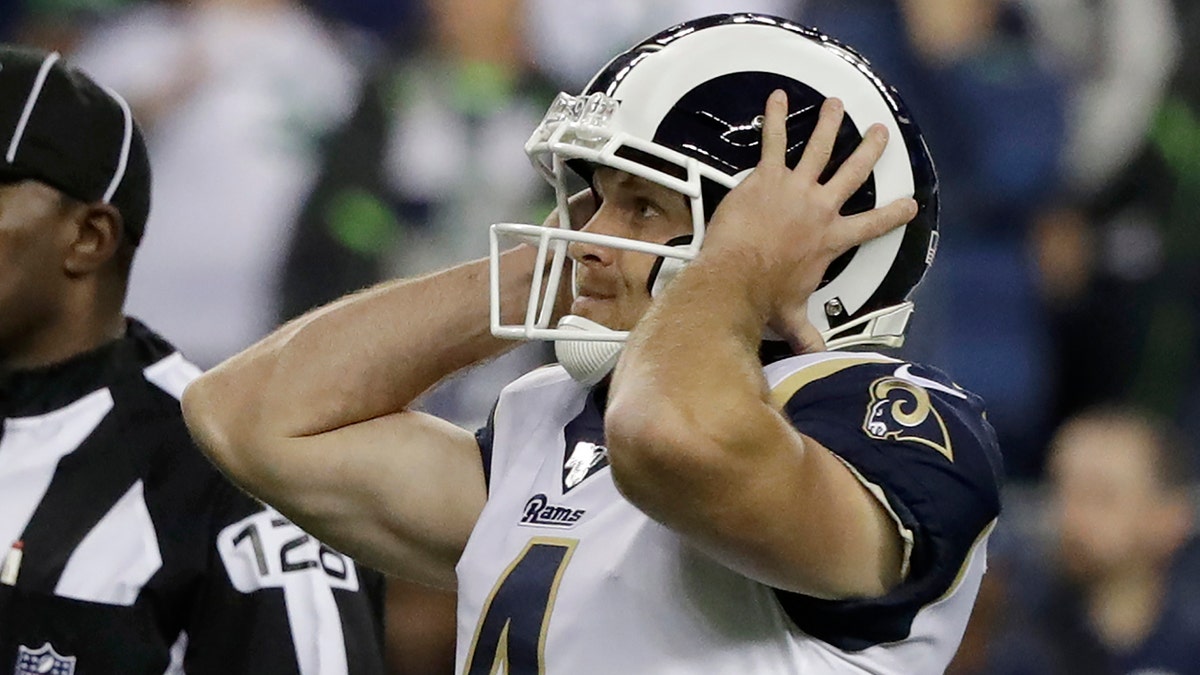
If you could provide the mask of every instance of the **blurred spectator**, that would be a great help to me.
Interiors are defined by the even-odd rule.
[[[1114,200],[1114,191],[1138,156],[1145,152],[1153,119],[1167,92],[1179,51],[1177,20],[1170,0],[1104,0],[1096,3],[1073,0],[1026,0],[1041,40],[1050,55],[1072,76],[1070,139],[1064,159],[1064,193],[1059,204],[1038,216],[1035,241],[1044,299],[1052,314],[1057,344],[1059,384],[1055,416],[1062,419],[1098,402],[1126,398],[1136,373],[1148,315],[1147,282],[1161,270],[1163,251],[1154,215],[1129,198],[1142,190],[1122,190]],[[1131,318],[1098,330],[1097,311]],[[1094,368],[1098,361],[1106,362],[1106,368]]]
[[[74,59],[84,69],[125,92],[147,128],[150,151],[156,166],[155,203],[140,263],[134,267],[129,300],[129,311],[152,322],[202,366],[209,366],[256,340],[276,325],[280,267],[296,212],[317,171],[316,139],[348,114],[358,88],[359,73],[319,22],[291,0],[196,0],[142,5],[88,37]]]
[[[1175,12],[1170,0],[1021,0],[1030,18],[1032,31],[1051,59],[1070,77],[1067,142],[1063,159],[1064,185],[1073,194],[1094,194],[1103,189],[1140,150],[1156,110],[1166,91],[1180,47]]]
[[[1050,398],[1049,341],[1026,245],[1032,215],[1056,187],[1060,150],[1064,142],[1064,85],[1038,57],[1017,7],[1001,0],[809,0],[803,19],[833,36],[859,46],[883,75],[899,88],[923,129],[938,167],[941,182],[942,234],[938,259],[916,296],[916,312],[906,352],[908,358],[939,363],[988,401],[991,421],[998,430],[1010,474],[1019,479],[1037,473],[1042,443],[1051,423],[1045,412]]]
[[[386,41],[394,40],[407,41],[417,35],[417,28],[422,22],[420,2],[416,0],[304,0],[306,4],[328,19],[346,24]]]
[[[1026,597],[1035,588],[1028,613],[987,649],[988,666],[972,670],[956,668],[956,672],[998,675],[1146,675],[1185,675],[1200,673],[1200,609],[1194,556],[1185,555],[1194,533],[1193,470],[1181,438],[1156,418],[1124,407],[1089,410],[1067,422],[1055,436],[1049,459],[1049,515],[1055,531],[1045,584],[1031,583],[1037,575],[1023,574],[1021,590]]]
[[[141,0],[0,0],[0,39],[8,39],[16,43],[64,53],[71,52],[94,24]]]
[[[95,25],[132,5],[171,0],[0,0],[0,39],[66,52],[73,51],[77,43]],[[327,19],[386,40],[408,39],[415,35],[414,27],[421,23],[418,0],[299,0]]]
[[[559,83],[560,88],[573,92],[581,90],[588,80],[613,54],[634,44],[664,27],[698,17],[725,12],[754,12],[794,18],[805,0],[656,0],[650,3],[643,0],[526,0],[524,4],[527,15],[527,42],[531,59],[543,73]]]
[[[1200,3],[1182,1],[1175,3],[1108,0],[1089,4],[1089,12],[1072,15],[1079,26],[1089,27],[1084,63],[1098,70],[1083,82],[1074,112],[1081,133],[1068,166],[1073,168],[1061,206],[1041,216],[1036,241],[1047,305],[1053,309],[1060,362],[1058,414],[1065,415],[1099,402],[1129,398],[1182,422],[1191,434],[1200,433],[1200,400],[1196,387],[1200,374],[1200,184]],[[1111,138],[1101,143],[1083,137],[1088,128]],[[1060,35],[1063,31],[1056,24],[1044,32]],[[1108,155],[1096,157],[1097,148],[1107,148]]]
[[[555,90],[529,66],[522,36],[520,0],[440,0],[426,4],[428,42],[419,53],[397,53],[369,74],[350,120],[327,138],[321,175],[301,212],[287,257],[281,319],[288,317],[390,276],[409,276],[487,254],[489,225],[497,220],[540,222],[553,205],[551,189],[524,157],[523,146],[552,100]],[[545,358],[544,344],[521,348],[438,389],[423,402],[429,410],[473,429],[482,424],[501,386]]]

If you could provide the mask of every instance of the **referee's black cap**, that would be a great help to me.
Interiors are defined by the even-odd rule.
[[[87,203],[107,202],[121,212],[125,235],[135,246],[141,241],[150,207],[150,167],[144,139],[127,103],[119,95],[63,62],[57,53],[0,44],[0,183],[31,178],[52,186],[68,196]]]

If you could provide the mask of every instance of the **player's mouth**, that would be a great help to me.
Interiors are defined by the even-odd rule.
[[[593,288],[584,287],[580,289],[572,304],[571,313],[582,316],[586,316],[589,312],[605,305],[609,303],[615,299],[615,293],[604,292]]]

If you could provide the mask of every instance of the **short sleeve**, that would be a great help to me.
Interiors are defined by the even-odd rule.
[[[956,386],[938,370],[888,359],[847,359],[801,368],[776,382],[774,397],[795,428],[835,453],[894,516],[903,536],[911,541],[904,581],[886,597],[866,600],[828,601],[777,590],[781,604],[799,628],[838,647],[851,651],[906,638],[917,613],[949,592],[1000,512],[1001,460],[995,434],[986,420],[982,399]]]

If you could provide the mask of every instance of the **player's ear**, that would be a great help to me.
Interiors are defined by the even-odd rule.
[[[119,211],[111,205],[102,203],[77,203],[67,207],[70,227],[71,240],[63,262],[64,268],[69,275],[79,277],[94,273],[113,259],[120,247],[123,230],[123,224]]]

